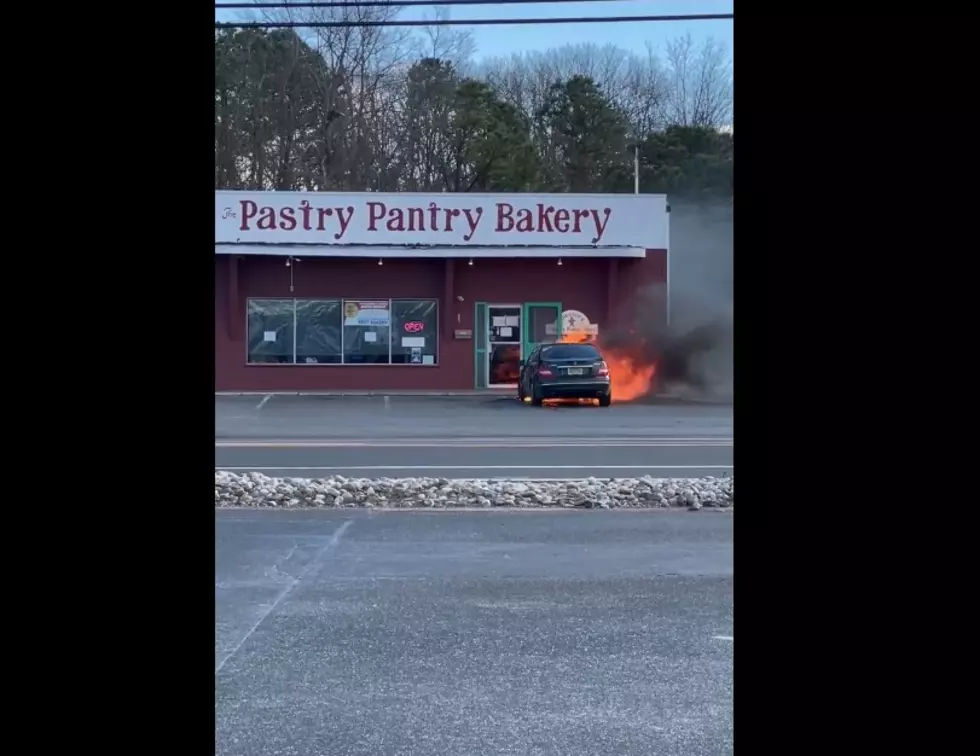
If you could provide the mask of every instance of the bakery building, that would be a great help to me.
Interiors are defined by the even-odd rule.
[[[463,390],[512,388],[520,359],[541,341],[552,340],[572,318],[599,332],[632,322],[638,291],[647,284],[668,284],[669,210],[665,195],[331,193],[219,191],[215,192],[215,378],[217,391]]]

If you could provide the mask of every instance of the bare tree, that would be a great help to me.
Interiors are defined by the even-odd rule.
[[[392,147],[383,140],[390,137],[396,89],[389,86],[391,77],[399,77],[410,57],[411,34],[408,30],[354,25],[349,27],[303,28],[297,30],[306,42],[322,56],[328,76],[323,83],[323,95],[329,95],[340,106],[327,110],[328,120],[320,124],[318,138],[305,157],[319,168],[314,183],[321,189],[356,189],[379,188],[384,181]],[[401,9],[387,5],[364,7],[334,6],[320,8],[287,7],[273,10],[262,9],[261,16],[264,20],[319,23],[333,21],[358,22],[382,22],[396,18]]]
[[[649,49],[646,56],[640,56],[613,45],[580,44],[566,46],[542,52],[530,52],[505,58],[489,58],[480,68],[480,74],[498,90],[503,98],[531,117],[543,106],[550,86],[557,81],[564,81],[576,75],[584,75],[594,80],[629,117],[633,132],[644,133],[662,127],[667,91],[667,76],[657,57]]]
[[[457,71],[462,71],[470,61],[476,50],[476,46],[472,31],[440,25],[423,27],[422,35],[415,42],[413,48],[418,58],[438,59],[451,63]],[[448,20],[452,17],[449,8],[442,6],[433,7],[432,20]]]
[[[288,5],[280,10],[255,9],[252,19],[309,23],[336,20],[354,22],[352,27],[285,30],[224,30],[216,32],[215,187],[365,191],[465,189],[484,185],[530,187],[542,177],[541,167],[555,163],[554,142],[540,116],[556,83],[568,82],[577,76],[590,78],[628,123],[628,139],[641,139],[671,124],[717,127],[731,124],[732,68],[724,46],[711,40],[697,49],[689,36],[670,43],[663,59],[649,46],[644,56],[612,45],[581,44],[472,62],[475,46],[472,33],[434,25],[415,33],[401,29],[358,26],[357,22],[394,20],[401,10],[394,6],[301,8]],[[491,90],[471,86],[466,79],[482,79]],[[450,17],[444,8],[431,17],[436,20]]]
[[[669,93],[666,104],[665,118],[669,123],[686,126],[720,127],[729,123],[732,115],[733,89],[733,79],[730,59],[723,44],[711,38],[707,39],[700,48],[696,48],[691,35],[669,41],[666,55],[669,68]]]

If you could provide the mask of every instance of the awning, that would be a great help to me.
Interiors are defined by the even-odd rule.
[[[646,250],[641,247],[557,247],[509,246],[491,247],[439,246],[400,246],[291,244],[215,244],[215,255],[253,255],[301,257],[338,257],[403,259],[420,258],[459,258],[464,259],[475,258],[645,258]]]

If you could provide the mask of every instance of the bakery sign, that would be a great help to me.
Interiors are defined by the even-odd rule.
[[[527,246],[572,246],[666,248],[667,207],[665,195],[490,194],[340,193],[215,191],[215,239],[217,245],[296,244],[312,245]]]
[[[588,336],[594,336],[598,335],[599,328],[597,324],[591,323],[588,318],[583,312],[575,310],[563,310],[561,318],[561,333],[566,335],[571,334],[578,334]],[[558,335],[557,323],[550,323],[545,326],[546,334],[551,336]]]

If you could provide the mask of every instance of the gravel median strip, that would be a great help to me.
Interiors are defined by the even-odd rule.
[[[277,478],[258,473],[239,474],[225,471],[215,471],[215,507],[276,507],[289,508],[322,507],[432,508],[549,507],[612,508],[647,508],[680,507],[699,510],[703,507],[733,508],[734,476],[695,478],[655,478],[651,477],[552,481],[518,481],[475,479],[452,479],[430,477],[365,479],[335,476],[319,479]]]

